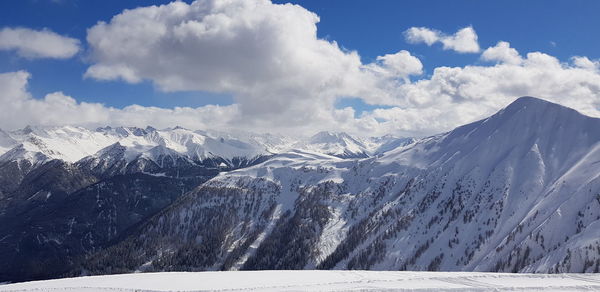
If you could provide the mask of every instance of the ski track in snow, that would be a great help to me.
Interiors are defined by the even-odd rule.
[[[454,272],[408,272],[386,271],[312,271],[262,271],[145,273],[84,277],[19,283],[0,286],[0,291],[96,291],[100,292],[109,291],[600,291],[600,274],[522,274]]]

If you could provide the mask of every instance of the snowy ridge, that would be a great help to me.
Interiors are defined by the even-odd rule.
[[[61,127],[54,127],[42,128],[29,126],[21,130],[13,131],[8,133],[12,139],[23,145],[24,150],[29,153],[40,153],[46,155],[48,159],[58,159],[70,162],[74,162],[86,156],[94,153],[106,146],[112,143],[114,139],[102,134],[88,130],[84,128],[67,126]],[[26,159],[30,154],[23,152],[22,156]]]
[[[109,127],[99,128],[94,131],[79,127],[28,127],[23,129],[9,132],[0,131],[0,155],[9,154],[0,158],[1,161],[22,160],[30,160],[37,163],[57,159],[72,163],[83,159],[90,160],[106,157],[106,151],[117,143],[125,149],[123,159],[128,163],[140,157],[156,162],[164,155],[177,156],[194,161],[218,158],[223,159],[230,165],[235,158],[254,159],[261,156],[265,156],[297,149],[313,151],[345,158],[362,158],[406,144],[414,140],[395,138],[390,136],[365,139],[356,138],[344,133],[323,132],[307,139],[286,137],[267,134],[256,134],[241,132],[229,133],[219,132],[193,131],[179,127],[161,130],[150,127],[143,128],[129,127]]]
[[[344,158],[363,158],[368,156],[367,152],[369,151],[365,144],[345,133],[325,132],[319,132],[308,139],[308,140],[297,143],[294,148],[310,150]]]
[[[354,137],[346,133],[340,132],[332,132],[322,131],[308,138],[295,143],[291,148],[316,152],[330,155],[342,158],[364,158],[383,153],[400,147],[404,147],[413,143],[417,140],[413,138],[399,138],[391,135],[387,135],[380,137],[370,137],[366,138]]]
[[[126,149],[124,158],[130,161],[143,154],[149,159],[164,154],[164,151],[171,150],[183,156],[195,159],[204,159],[212,157],[220,157],[226,159],[232,159],[236,157],[254,157],[267,153],[266,149],[256,145],[251,145],[242,141],[231,138],[214,138],[181,128],[158,130],[149,127],[145,129],[132,127],[100,128],[94,131],[78,127],[68,127],[38,128],[28,127],[24,129],[8,133],[2,132],[7,137],[1,137],[3,142],[0,149],[5,149],[18,144],[22,150],[20,155],[24,158],[30,157],[24,152],[33,153],[40,153],[46,155],[48,159],[58,159],[70,162],[75,162],[92,155],[99,157],[105,155],[106,148],[117,143]],[[13,155],[9,158],[19,158]]]

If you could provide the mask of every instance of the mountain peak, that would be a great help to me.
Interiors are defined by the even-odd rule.
[[[315,134],[310,138],[309,143],[313,144],[324,143],[339,143],[344,142],[344,139],[355,140],[355,139],[351,137],[351,136],[344,132],[338,132],[322,131]]]
[[[123,159],[127,150],[127,147],[122,145],[120,142],[116,142],[99,150],[98,152],[88,157],[93,158],[108,160]]]
[[[537,104],[547,104],[552,102],[540,98],[529,96],[523,96],[518,98],[510,104],[522,105]]]
[[[546,167],[546,178],[561,172],[560,167],[581,159],[583,149],[588,149],[600,141],[600,134],[597,130],[600,126],[600,119],[595,118],[584,115],[571,108],[537,98],[527,96],[519,98],[509,105],[488,118],[458,127],[449,132],[423,140],[420,144],[405,152],[401,149],[390,156],[394,159],[405,161],[421,166],[460,160],[464,157],[470,157],[462,161],[475,161],[480,165],[496,165],[496,161],[501,161],[509,157],[525,157],[533,152],[537,155]],[[475,168],[474,164],[468,167]]]
[[[29,134],[33,132],[33,128],[29,125],[26,126],[26,127],[22,129],[22,133],[25,134]]]
[[[498,113],[500,114],[505,113],[514,114],[518,112],[527,113],[531,113],[536,112],[544,114],[551,112],[555,112],[559,111],[564,112],[568,115],[568,113],[581,115],[580,113],[573,109],[553,102],[538,98],[529,96],[524,96],[517,99],[510,104]]]
[[[563,133],[566,137],[580,131],[589,132],[595,136],[595,131],[590,131],[591,128],[595,127],[600,123],[600,119],[584,115],[574,109],[549,101],[529,96],[525,96],[517,99],[506,107],[488,118],[474,123],[457,128],[457,129],[484,126],[482,127],[494,128],[489,130],[496,130],[495,128],[502,128],[513,138],[526,136],[526,134],[547,137],[556,136],[556,131],[565,128],[572,128],[571,133],[567,132]]]
[[[43,162],[49,160],[51,156],[45,155],[47,154],[40,151],[34,151],[30,150],[27,146],[22,143],[16,146],[0,156],[0,161],[4,162],[6,161],[10,161],[27,160],[31,162],[31,164],[35,164],[39,162]]]

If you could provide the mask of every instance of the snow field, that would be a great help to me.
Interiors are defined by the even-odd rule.
[[[0,286],[0,291],[160,291],[600,291],[600,274],[526,274],[447,272],[408,272],[386,271],[247,271],[225,272],[190,272],[144,273],[84,277],[19,283]]]

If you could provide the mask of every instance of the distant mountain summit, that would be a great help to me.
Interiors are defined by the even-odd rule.
[[[10,157],[6,155],[5,160],[41,158],[35,163],[58,159],[73,163],[83,159],[87,160],[106,156],[106,151],[117,144],[124,148],[125,160],[129,162],[141,156],[153,161],[167,153],[194,161],[219,160],[229,167],[234,167],[239,159],[248,160],[296,149],[313,151],[345,158],[363,158],[380,152],[378,148],[387,143],[403,143],[408,140],[391,136],[372,138],[357,138],[345,133],[321,132],[309,138],[295,137],[286,137],[267,134],[258,134],[239,132],[234,134],[217,132],[193,131],[179,127],[158,130],[149,126],[145,128],[129,127],[103,127],[92,130],[80,127],[33,127],[29,126],[23,129],[9,132],[0,130],[0,156],[15,148]]]
[[[295,148],[300,149],[309,150],[342,158],[364,158],[369,156],[368,154],[369,150],[365,144],[357,139],[343,132],[330,132],[324,131],[316,134],[311,137],[306,141],[302,141],[293,146]]]

